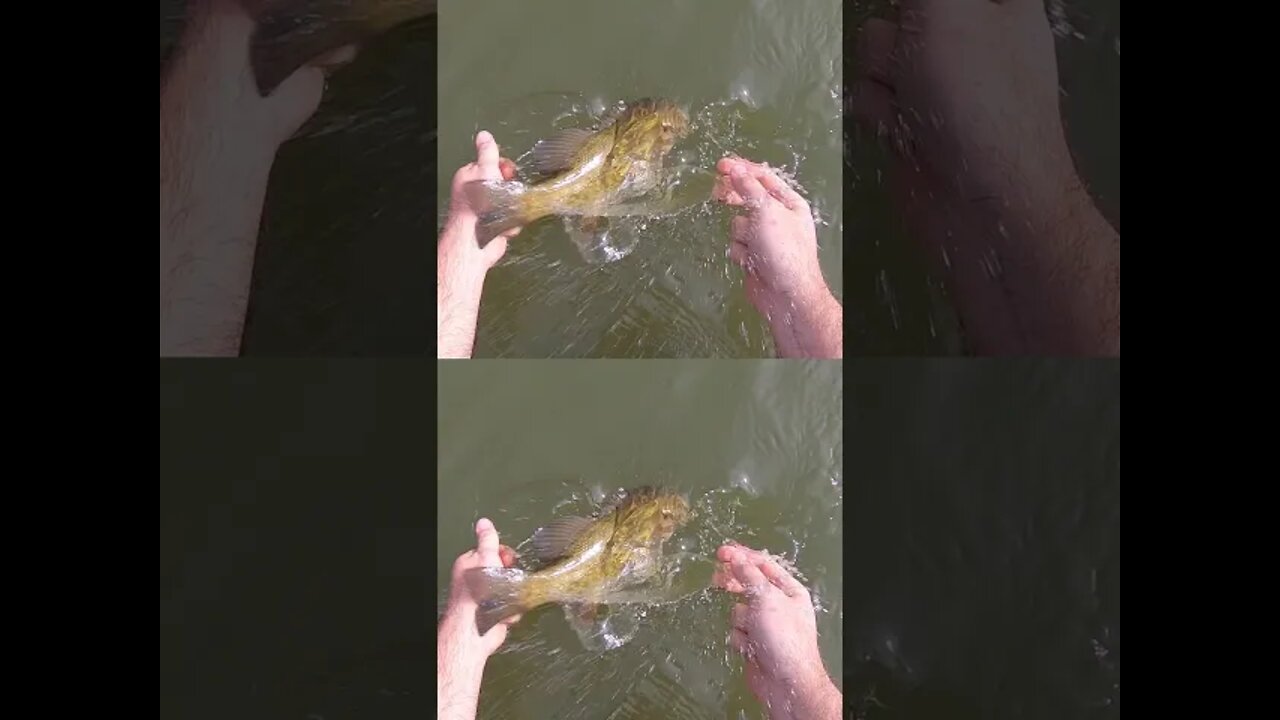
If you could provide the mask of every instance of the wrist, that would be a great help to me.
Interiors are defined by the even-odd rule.
[[[476,242],[476,222],[474,217],[464,213],[460,218],[457,214],[451,214],[441,232],[438,244],[438,279],[441,286],[452,288],[459,297],[474,297],[478,300],[488,269],[481,258],[481,251]]]
[[[819,268],[816,266],[803,274],[803,280],[777,287],[769,292],[760,310],[767,315],[782,317],[824,308],[831,301],[832,297]]]
[[[842,311],[839,304],[819,275],[819,279],[806,284],[795,292],[778,295],[766,302],[760,310],[765,315],[781,356],[832,359],[840,356],[842,339],[841,319]]]
[[[842,696],[826,672],[819,656],[811,666],[809,672],[796,690],[797,697],[803,698],[802,706],[807,710],[801,716],[817,720],[833,720],[842,716]]]
[[[438,271],[438,305],[442,311],[448,310],[470,309],[474,312],[478,308],[487,271],[481,264],[469,262],[462,256],[466,249],[454,247],[447,239],[442,239],[438,251],[437,267]]]
[[[466,628],[462,623],[466,620],[455,615],[446,615],[438,629],[437,661],[438,697],[438,708],[441,712],[441,717],[452,716],[451,712],[458,712],[460,717],[471,717],[479,695],[483,673],[488,657],[478,642],[471,642]],[[467,714],[467,708],[471,708],[471,715]]]
[[[815,647],[813,659],[803,665],[798,674],[777,686],[769,697],[761,698],[771,709],[770,717],[776,720],[835,720],[841,717],[842,707],[842,695],[827,675],[822,662]]]

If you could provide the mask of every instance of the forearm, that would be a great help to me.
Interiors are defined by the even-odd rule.
[[[796,714],[795,718],[811,718],[815,720],[841,720],[843,709],[843,701],[841,693],[824,672],[810,692],[805,694],[800,701],[802,712]]]
[[[842,717],[843,705],[842,694],[830,679],[819,663],[807,676],[804,680],[782,691],[782,697],[771,697],[767,699],[767,709],[770,720],[838,720]]]
[[[1120,238],[1096,209],[1083,186],[1073,176],[1050,191],[999,207],[978,205],[972,209],[974,234],[969,239],[968,261],[955,272],[961,307],[977,308],[962,315],[977,353],[990,354],[1118,355],[1120,342]]]
[[[774,303],[765,311],[780,358],[803,358],[836,359],[842,357],[843,341],[842,306],[822,283],[806,296]]]
[[[236,137],[233,129],[199,120],[210,115],[183,85],[184,77],[173,77],[161,95],[160,144],[160,355],[236,355],[239,350],[248,299],[257,234],[275,147],[245,147],[252,142]]]
[[[1079,355],[1119,355],[1119,236],[1100,215],[1075,174],[1065,148],[1056,154],[1045,152],[1042,168],[1011,171],[1004,191],[931,184],[929,177],[904,166],[895,175],[895,190],[905,219],[947,282],[972,352],[985,355],[1048,354]]]
[[[437,666],[437,717],[441,720],[474,720],[477,714],[478,700],[486,659],[483,655],[466,649],[453,639],[454,633],[448,629],[450,621],[446,619],[438,631]]]
[[[438,358],[470,358],[473,352],[483,286],[487,270],[461,260],[459,254],[450,250],[458,241],[455,234],[467,235],[468,227],[446,226],[438,249],[437,270],[437,348]]]

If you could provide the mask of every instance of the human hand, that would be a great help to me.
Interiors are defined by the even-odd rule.
[[[481,268],[486,271],[499,261],[505,253],[508,239],[519,233],[520,228],[514,228],[494,238],[484,248],[480,247],[477,233],[478,215],[468,198],[467,187],[469,183],[480,181],[511,181],[516,175],[516,166],[511,160],[500,157],[499,148],[493,136],[488,131],[480,131],[475,138],[477,160],[462,167],[455,173],[451,186],[450,211],[445,230],[441,238],[441,252],[448,250],[451,256],[464,259],[466,265]]]
[[[1012,193],[1059,191],[1075,177],[1061,120],[1055,47],[1043,2],[1036,0],[904,0],[896,20],[868,19],[857,46],[861,76],[855,80],[853,111],[865,122],[889,138],[904,160],[938,186],[920,189],[930,193],[952,189],[958,182],[965,199],[1006,198]]]
[[[499,544],[499,535],[491,521],[483,518],[476,522],[477,547],[459,556],[452,568],[448,605],[441,623],[441,644],[449,644],[454,652],[464,657],[483,660],[497,650],[505,640],[508,626],[518,621],[520,616],[511,617],[497,624],[482,636],[478,632],[476,622],[477,601],[472,595],[463,577],[466,570],[483,567],[513,567],[516,562],[516,553],[509,547]]]
[[[198,0],[191,3],[187,24],[166,74],[162,89],[162,122],[166,104],[181,121],[194,127],[201,133],[214,134],[237,142],[221,144],[220,151],[235,153],[238,149],[274,153],[317,109],[324,91],[325,68],[346,62],[354,57],[355,49],[349,46],[328,53],[297,70],[265,98],[260,95],[250,59],[250,44],[256,21],[240,0]]]
[[[731,220],[731,243],[728,256],[746,271],[745,285],[749,298],[761,313],[768,316],[789,306],[813,302],[830,295],[822,275],[817,253],[816,229],[808,203],[768,166],[735,157],[725,157],[716,164],[719,175],[714,191],[716,199],[746,211]]]
[[[839,702],[832,694],[838,694],[825,671],[818,648],[816,618],[809,592],[794,578],[764,553],[731,543],[718,549],[717,557],[723,564],[715,575],[715,584],[730,592],[743,595],[745,602],[736,604],[732,610],[730,644],[744,657],[746,678],[751,691],[770,710],[770,718],[839,716]]]
[[[500,156],[498,146],[489,132],[481,131],[476,137],[477,161],[464,166],[456,172],[452,183],[449,215],[438,243],[437,280],[438,358],[469,358],[473,349],[483,284],[488,272],[506,253],[508,238],[518,233],[520,228],[515,228],[495,237],[481,248],[477,233],[478,215],[467,199],[466,185],[476,181],[512,180],[515,175],[515,164]]]

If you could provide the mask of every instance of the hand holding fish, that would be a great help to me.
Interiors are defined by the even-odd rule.
[[[499,648],[506,638],[508,625],[519,621],[519,615],[506,618],[482,634],[477,631],[476,616],[478,604],[463,580],[464,572],[474,568],[515,566],[516,554],[512,549],[499,543],[498,532],[490,520],[481,518],[476,524],[477,548],[460,555],[453,565],[448,605],[438,629],[437,665],[438,681],[438,718],[474,718],[483,670],[489,656]]]
[[[842,309],[828,288],[818,261],[816,231],[809,204],[768,166],[728,156],[717,163],[718,180],[714,192],[715,198],[729,205],[743,208],[746,212],[732,219],[729,257],[746,271],[745,285],[749,300],[768,320],[781,355],[787,357],[837,358],[842,356]]]
[[[519,227],[508,228],[482,248],[477,237],[478,215],[467,199],[465,189],[469,183],[510,180],[516,175],[514,163],[500,157],[498,145],[490,133],[482,130],[475,138],[477,160],[459,169],[453,178],[449,216],[438,242],[438,305],[438,358],[469,358],[473,348],[483,283],[488,271],[503,257],[507,248],[507,239],[520,231]]]
[[[743,595],[745,602],[733,606],[729,643],[744,657],[746,678],[753,693],[767,707],[770,719],[810,718],[815,720],[838,719],[841,713],[842,696],[827,675],[818,649],[816,619],[809,593],[806,588],[766,554],[740,545],[731,544],[720,547],[716,556],[722,564],[716,574],[715,583],[726,591]]]

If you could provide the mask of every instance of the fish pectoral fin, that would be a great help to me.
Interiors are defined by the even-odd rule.
[[[602,614],[600,606],[589,603],[568,603],[563,606],[566,622],[579,638],[585,647],[596,649],[603,649],[600,640],[601,628],[597,624]]]
[[[606,246],[610,230],[610,225],[607,217],[596,215],[575,215],[564,217],[565,228],[571,240],[585,259],[591,260],[596,258]]]
[[[596,121],[596,127],[603,128],[613,124],[625,114],[629,107],[627,101],[619,101],[614,103],[603,111]]]
[[[591,519],[574,516],[569,516],[551,521],[545,526],[536,531],[532,539],[535,555],[539,560],[548,561],[559,559],[568,554],[568,550],[592,524]]]
[[[599,619],[601,612],[601,606],[593,603],[572,603],[565,606],[568,613],[576,620],[589,625],[593,624]]]
[[[579,128],[571,128],[560,131],[549,137],[536,142],[531,152],[531,159],[535,172],[544,175],[552,175],[569,169],[572,165],[575,157],[593,135],[591,131]]]

